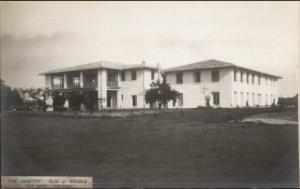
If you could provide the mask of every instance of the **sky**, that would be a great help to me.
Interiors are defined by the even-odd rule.
[[[45,80],[39,73],[53,69],[76,65],[103,60],[134,64],[145,61],[150,65],[155,65],[159,62],[160,66],[164,68],[196,62],[208,59],[216,59],[233,63],[245,67],[280,76],[284,79],[279,80],[279,96],[294,96],[297,92],[299,74],[300,46],[300,2],[168,2],[96,2],[1,2],[0,9],[1,78],[9,85],[13,87],[43,87]]]

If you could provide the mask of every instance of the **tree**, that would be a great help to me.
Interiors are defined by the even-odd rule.
[[[82,93],[80,92],[71,92],[68,94],[68,98],[70,105],[70,109],[73,110],[80,110],[81,105],[83,102],[84,97]]]
[[[60,111],[64,110],[64,106],[63,108],[66,98],[64,94],[59,92],[55,92],[51,95],[53,95],[53,110],[56,111]]]
[[[278,100],[278,105],[284,107],[296,107],[297,109],[298,105],[298,94],[297,94],[293,97],[289,97],[283,98],[285,97],[279,97]]]
[[[174,104],[175,103],[180,94],[179,92],[171,88],[169,84],[165,82],[165,78],[161,83],[160,80],[153,82],[150,85],[151,88],[146,91],[145,98],[146,103],[149,103],[151,108],[152,108],[154,103],[158,102],[159,106],[159,109],[161,109],[162,105],[165,109],[166,108],[169,101],[172,100]]]
[[[4,81],[1,78],[0,81],[0,85],[1,105],[1,111],[5,110],[5,111],[17,109],[21,106],[23,105],[23,101],[19,93],[16,89],[11,89],[9,86],[5,85]]]
[[[87,91],[83,93],[83,102],[86,109],[86,110],[90,110],[88,111],[92,112],[96,109],[95,106],[98,106],[98,98],[97,94],[90,91]]]
[[[22,99],[23,99],[26,110],[42,111],[46,111],[47,107],[49,107],[50,106],[46,104],[46,99],[51,96],[51,90],[47,88],[46,89],[40,88],[19,88],[18,90],[21,95]]]

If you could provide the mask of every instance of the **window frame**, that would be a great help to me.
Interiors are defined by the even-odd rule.
[[[220,92],[212,92],[213,101],[213,105],[219,106],[220,104]],[[215,98],[216,97],[218,98]]]
[[[212,82],[219,82],[220,80],[220,70],[218,69],[213,69],[211,72],[211,78]],[[214,74],[218,73],[217,74],[217,75]]]
[[[182,107],[184,103],[183,98],[183,93],[180,93],[177,100],[178,100],[178,106],[181,107]]]
[[[176,72],[176,84],[183,84],[183,72]],[[180,77],[179,78],[179,76],[180,76]]]
[[[193,79],[194,83],[201,83],[201,71],[199,70],[197,70],[193,72],[193,78],[194,80]]]
[[[52,75],[51,76],[51,87],[55,87],[59,86],[59,88],[64,88],[64,75],[62,74],[54,74]],[[55,82],[55,80],[59,80],[59,84],[55,84],[54,80]]]
[[[132,107],[137,107],[137,95],[131,95],[132,99]]]
[[[78,77],[74,75],[72,77],[72,85],[76,87],[76,86],[80,86],[80,77]],[[77,82],[77,83],[76,84],[76,82]]]
[[[241,71],[240,78],[240,82],[243,83],[243,77],[244,73],[245,72]]]
[[[126,75],[125,71],[121,71],[121,81],[126,81]]]
[[[131,70],[131,80],[137,80],[137,71],[135,70]]]

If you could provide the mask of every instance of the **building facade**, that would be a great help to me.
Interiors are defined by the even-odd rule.
[[[180,97],[175,104],[171,102],[167,106],[177,108],[193,108],[201,106],[206,106],[208,102],[210,106],[217,107],[245,107],[270,106],[273,104],[277,104],[278,98],[278,80],[280,77],[273,75],[238,66],[234,64],[212,59],[204,61],[171,68],[164,70],[166,81],[173,88],[181,93]]]
[[[103,61],[91,63],[73,67],[54,70],[39,74],[45,76],[46,87],[52,91],[67,94],[77,92],[84,92],[88,93],[96,99],[99,99],[94,102],[95,108],[99,109],[106,108],[146,108],[150,106],[144,102],[145,91],[150,88],[150,83],[158,79],[158,69],[154,67],[149,66],[144,62],[140,64],[132,65]]]
[[[168,108],[192,108],[209,105],[215,107],[247,107],[270,106],[277,103],[278,99],[278,80],[280,77],[246,68],[222,61],[212,59],[204,61],[171,68],[163,70],[163,75],[172,88],[181,93],[176,103],[169,101]],[[162,77],[158,68],[149,66],[144,63],[132,65],[103,61],[67,68],[59,69],[40,74],[45,75],[46,83],[46,87],[54,91],[69,94],[75,92],[88,92],[94,99],[99,99],[94,102],[95,108],[99,109],[106,108],[147,108],[151,105],[145,103],[145,91],[150,88],[150,83]]]

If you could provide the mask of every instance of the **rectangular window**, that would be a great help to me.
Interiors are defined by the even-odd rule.
[[[261,77],[259,75],[258,77],[258,85],[260,85],[261,81]]]
[[[88,88],[91,87],[96,87],[98,82],[97,75],[98,75],[96,70],[90,70],[92,71],[87,71],[83,72],[83,86]]]
[[[180,95],[178,97],[178,106],[183,106],[183,94],[181,92]]]
[[[213,104],[215,105],[219,105],[220,103],[220,97],[219,92],[212,92],[213,100]]]
[[[243,81],[243,74],[245,73],[241,72],[240,79],[241,84]]]
[[[121,71],[121,81],[125,81],[125,75],[126,77],[125,72],[125,71]]]
[[[265,94],[265,104],[268,105],[268,96],[269,95]]]
[[[200,83],[201,81],[201,75],[200,71],[194,71],[194,82],[196,83]]]
[[[151,80],[154,80],[155,78],[155,71],[153,69],[151,72]]]
[[[52,75],[52,88],[55,89],[63,88],[64,80],[63,75]]]
[[[183,73],[181,72],[177,73],[176,74],[176,83],[178,84],[182,84],[183,82]]]
[[[250,97],[249,99],[249,93],[246,93],[246,106],[249,106],[249,101]]]
[[[242,108],[244,105],[244,96],[243,92],[239,93],[241,94],[241,104],[240,102]]]
[[[212,70],[212,81],[214,82],[219,81],[219,70]]]
[[[249,73],[247,73],[246,76],[246,82],[248,85],[249,81]]]
[[[137,75],[136,70],[132,70],[131,73],[131,80],[136,80]]]
[[[237,70],[234,70],[234,81],[236,81]]]
[[[132,106],[135,107],[137,106],[137,96],[136,95],[132,95]]]
[[[76,76],[73,76],[72,80],[73,78],[73,86],[79,86],[80,84],[80,78]]]
[[[260,105],[261,105],[261,94],[257,94],[257,104]]]
[[[252,84],[255,84],[255,80],[253,79],[255,79],[255,75],[253,73],[252,75]]]
[[[122,93],[121,98],[122,102],[123,101],[123,97],[124,97]]]

